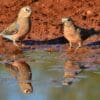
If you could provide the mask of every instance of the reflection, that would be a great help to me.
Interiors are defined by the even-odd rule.
[[[22,92],[26,94],[32,93],[33,91],[33,87],[31,82],[32,80],[32,74],[30,66],[23,60],[19,59],[21,60],[17,60],[10,62],[10,64],[7,63],[6,66],[7,69],[13,77],[15,77],[18,82],[19,85]]]
[[[67,60],[64,65],[64,78],[63,85],[68,85],[72,83],[75,79],[77,74],[81,71],[81,66],[77,63],[76,62],[71,60]]]

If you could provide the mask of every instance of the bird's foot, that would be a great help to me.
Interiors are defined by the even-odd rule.
[[[13,42],[14,46],[19,47],[19,45],[15,42]]]
[[[79,46],[75,49],[74,53],[77,53],[78,51],[81,47]]]

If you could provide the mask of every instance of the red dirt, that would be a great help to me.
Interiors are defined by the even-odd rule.
[[[6,54],[4,55],[10,56],[16,54],[14,55],[22,54],[21,48],[19,48],[13,45],[5,40],[1,37],[0,38],[0,54]]]
[[[33,11],[31,19],[32,23],[32,26],[30,31],[26,37],[25,39],[29,39],[41,41],[44,40],[56,39],[55,38],[61,37],[63,36],[61,22],[61,18],[64,17],[71,16],[75,23],[77,25],[80,27],[86,29],[84,30],[88,30],[92,28],[94,31],[93,35],[94,34],[97,33],[98,30],[100,34],[100,1],[98,0],[19,0],[0,0],[0,31],[1,31],[14,21],[16,19],[19,9],[24,6],[29,5],[31,6]],[[95,38],[89,40],[89,38],[85,41],[90,42],[100,40],[100,35],[96,36],[95,37]]]

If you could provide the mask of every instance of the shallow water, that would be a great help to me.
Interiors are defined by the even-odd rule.
[[[15,78],[11,76],[9,72],[7,72],[7,71],[4,64],[0,64],[0,96],[2,99],[3,100],[100,100],[100,65],[98,64],[90,64],[92,67],[84,70],[78,74],[71,84],[67,86],[62,84],[67,79],[65,78],[64,77],[64,64],[67,58],[62,56],[64,52],[62,51],[53,52],[51,53],[47,52],[43,49],[34,49],[36,50],[26,51],[24,53],[27,59],[29,59],[32,58],[26,62],[30,65],[32,72],[32,77],[33,93],[29,94],[25,94],[21,91],[17,82]],[[85,63],[81,61],[79,62],[86,65],[86,61]]]

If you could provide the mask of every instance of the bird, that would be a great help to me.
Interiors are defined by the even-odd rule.
[[[13,44],[16,46],[18,46],[16,42],[19,40],[20,40],[24,37],[26,36],[26,35],[29,31],[31,26],[30,23],[30,17],[32,13],[32,10],[30,6],[24,6],[26,7],[22,7],[19,12],[18,15],[17,19],[5,29],[1,32],[0,33],[0,34],[2,37],[7,39],[13,41]]]
[[[65,70],[64,77],[75,77],[76,74],[80,72],[81,68],[80,70],[80,65],[77,63],[71,60],[67,60],[65,63],[64,68]]]
[[[13,77],[15,77],[18,82],[19,85],[22,92],[26,94],[29,94],[33,92],[33,88],[32,84],[31,80],[32,82],[32,74],[31,70],[30,65],[25,62],[24,60],[18,59],[19,60],[15,60],[8,63],[7,61],[6,66],[6,70],[7,68],[8,72],[10,72]]]
[[[65,60],[64,69],[64,80],[62,84],[64,85],[68,85],[72,83],[76,77],[76,76],[80,71],[81,73],[81,68],[80,64],[79,64],[72,60],[67,60],[66,62]]]
[[[73,43],[78,44],[78,48],[77,46],[76,50],[82,46],[82,41],[81,36],[80,32],[81,34],[81,29],[76,27],[71,17],[64,17],[63,19],[62,17],[63,28],[63,32],[65,39],[67,39],[69,42],[70,50],[72,47],[72,45]]]

